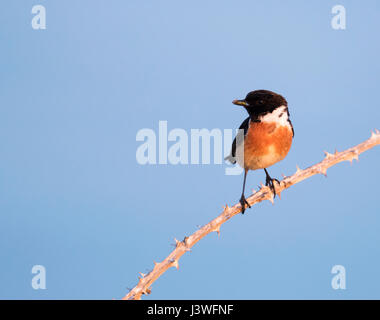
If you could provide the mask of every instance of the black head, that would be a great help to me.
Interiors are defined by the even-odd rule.
[[[255,118],[261,115],[271,112],[280,106],[287,106],[287,102],[285,98],[278,94],[274,92],[266,90],[257,90],[251,92],[247,94],[246,98],[243,100],[235,100],[231,103],[238,105],[244,106],[250,116]]]

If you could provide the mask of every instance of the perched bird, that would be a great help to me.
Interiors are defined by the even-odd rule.
[[[274,92],[266,90],[257,90],[248,93],[245,99],[232,101],[233,104],[242,106],[247,110],[249,117],[241,124],[240,129],[232,144],[232,149],[230,155],[225,158],[233,164],[237,162],[244,170],[244,176],[243,189],[240,201],[242,208],[242,213],[245,213],[245,205],[249,205],[244,195],[247,172],[251,170],[264,169],[266,176],[266,185],[270,187],[275,197],[276,193],[274,183],[278,179],[272,179],[268,173],[267,168],[284,159],[289,152],[294,134],[293,126],[289,118],[289,113],[286,99],[282,96]]]

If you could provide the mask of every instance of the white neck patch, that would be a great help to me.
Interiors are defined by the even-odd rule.
[[[258,119],[262,122],[271,123],[275,123],[281,126],[289,126],[290,128],[290,122],[289,124],[288,117],[287,106],[280,106],[271,112],[259,117]]]

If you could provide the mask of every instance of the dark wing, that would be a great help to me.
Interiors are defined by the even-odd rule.
[[[237,142],[236,141],[236,136],[232,144],[231,154],[224,159],[227,160],[234,164],[236,163],[235,154],[236,156],[236,146]],[[249,126],[250,118],[249,116],[248,118],[244,120],[242,124],[240,125],[239,130],[241,129],[244,130],[244,136],[247,134]],[[241,141],[243,141],[243,139],[238,139]],[[238,134],[239,136],[239,133]]]
[[[292,130],[293,137],[294,139],[294,129],[291,121],[288,117],[288,121],[290,125]]]

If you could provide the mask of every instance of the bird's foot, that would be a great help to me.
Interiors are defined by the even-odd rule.
[[[247,204],[248,208],[252,208],[251,207],[247,201],[244,195],[242,195],[240,199],[240,203],[242,208],[241,213],[244,214],[246,207]]]
[[[277,179],[275,179],[271,178],[268,174],[266,178],[266,183],[265,185],[269,187],[273,193],[273,198],[277,197],[276,196],[276,192],[274,182],[275,180],[279,185],[280,183],[281,182]]]

